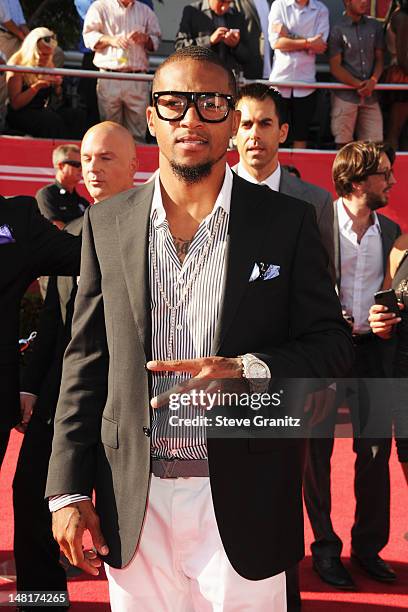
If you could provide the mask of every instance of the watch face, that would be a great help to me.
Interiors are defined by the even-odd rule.
[[[264,364],[263,364],[258,361],[249,364],[248,371],[248,378],[252,379],[261,378],[268,378],[269,376],[268,371]]]

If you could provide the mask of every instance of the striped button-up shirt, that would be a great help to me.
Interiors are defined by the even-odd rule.
[[[165,302],[160,287],[171,305],[176,305],[184,295],[175,315],[172,349],[174,359],[193,359],[210,355],[221,302],[225,263],[225,254],[232,184],[232,172],[227,165],[223,185],[211,213],[202,221],[193,239],[183,263],[178,259],[161,198],[159,175],[156,176],[150,223],[151,238],[149,256],[151,306],[152,318],[152,359],[166,360],[171,339],[171,312]],[[188,459],[207,458],[205,430],[198,427],[190,428],[186,431],[182,428],[170,426],[168,420],[168,406],[153,410],[151,440],[153,457]],[[152,389],[154,397],[184,380],[186,376],[153,373]],[[200,414],[196,406],[179,407],[175,415],[190,418]],[[151,251],[155,252],[154,264]]]
[[[176,359],[189,359],[209,356],[220,311],[223,283],[226,266],[225,260],[232,185],[232,172],[227,165],[224,180],[212,211],[200,224],[182,264],[178,259],[161,197],[160,176],[156,174],[150,221],[149,252],[150,294],[152,317],[152,358],[165,361],[168,357],[171,323],[171,313],[160,290],[158,279],[168,302],[172,305],[177,304],[186,286],[190,288],[176,312],[172,357]],[[169,407],[164,406],[153,411],[151,433],[151,454],[153,458],[207,459],[206,434],[204,426],[185,429],[168,425]],[[189,377],[182,376],[154,373],[152,379],[152,394],[156,396]],[[66,505],[90,498],[79,494],[54,496],[49,502],[50,511],[55,511]],[[178,408],[177,416],[188,417],[198,416],[202,410],[194,406]],[[209,240],[211,245],[203,259],[202,255]]]
[[[118,0],[96,0],[90,6],[85,18],[83,30],[83,35],[85,46],[95,51],[96,45],[103,35],[114,36],[127,36],[136,31],[142,32],[149,35],[153,44],[153,50],[157,50],[161,33],[157,17],[153,11],[143,3],[136,1],[126,7]],[[126,51],[109,45],[95,52],[94,63],[97,67],[104,69],[125,71],[134,70],[145,72],[150,68],[145,48],[140,44],[131,43]]]

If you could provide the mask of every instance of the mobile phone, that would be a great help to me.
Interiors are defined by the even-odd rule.
[[[230,32],[235,33],[240,33],[240,30],[238,29],[230,29]]]
[[[374,294],[375,302],[377,304],[386,306],[388,309],[388,311],[393,313],[398,317],[400,312],[398,305],[398,301],[394,289],[390,289],[386,290],[379,291]]]

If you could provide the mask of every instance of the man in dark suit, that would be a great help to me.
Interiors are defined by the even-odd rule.
[[[333,204],[331,195],[328,191],[298,178],[280,165],[279,160],[279,146],[286,141],[289,128],[287,121],[284,103],[279,92],[262,83],[251,83],[240,88],[237,101],[237,108],[241,113],[241,118],[236,137],[236,143],[240,158],[239,163],[232,169],[241,177],[254,183],[267,185],[274,190],[311,204],[315,209],[317,221],[323,243],[329,256],[330,271],[334,281],[333,220]]]
[[[16,563],[17,591],[66,591],[66,574],[59,562],[59,548],[52,536],[51,517],[44,496],[48,465],[51,452],[54,419],[61,381],[63,355],[71,337],[71,326],[78,281],[76,277],[51,277],[39,323],[37,336],[29,360],[22,373],[20,398],[22,410],[27,416],[32,415],[27,426],[19,456],[13,484],[14,528],[14,554]],[[122,126],[109,122],[104,122],[93,127],[85,135],[81,146],[82,156],[93,161],[87,164],[84,178],[86,186],[94,202],[98,203],[120,192],[131,188],[136,167],[135,145],[131,134]],[[82,232],[82,217],[68,224],[66,231],[78,237]]]
[[[269,79],[272,65],[272,52],[269,41],[268,30],[268,20],[270,8],[273,0],[235,0],[234,4],[235,8],[245,16],[247,25],[249,56],[244,68],[244,76],[249,79]]]
[[[391,356],[376,336],[371,332],[368,317],[375,292],[381,289],[389,253],[400,232],[399,225],[375,211],[387,205],[390,190],[395,181],[392,170],[395,154],[391,148],[369,142],[352,142],[342,148],[336,157],[333,167],[333,179],[339,198],[334,204],[334,232],[336,281],[344,315],[352,326],[356,360],[349,374],[350,378],[357,377],[352,389],[338,384],[338,391],[349,406],[355,435],[353,449],[356,454],[355,479],[356,512],[352,533],[352,558],[370,577],[383,582],[395,581],[395,571],[379,557],[379,553],[389,539],[390,486],[388,464],[391,446],[391,416],[383,401],[374,401],[365,391],[364,378],[382,378],[389,373]],[[340,561],[342,543],[331,522],[330,461],[333,449],[333,438],[318,439],[319,425],[309,441],[304,482],[305,501],[315,537],[312,547],[313,565],[322,580],[340,589],[351,589],[355,587],[352,577]],[[369,437],[367,429],[378,423],[382,424],[384,432],[383,437],[377,433]],[[332,431],[335,425],[335,411],[333,414]],[[325,422],[326,434],[329,423]]]
[[[247,25],[244,15],[231,6],[233,0],[200,0],[184,7],[181,21],[175,42],[176,49],[192,46],[201,46],[211,48],[220,58],[227,67],[236,71],[245,70],[246,65],[250,58],[248,39]]]
[[[333,201],[330,193],[323,189],[300,179],[279,164],[279,146],[286,141],[289,128],[287,121],[285,105],[278,91],[262,83],[253,83],[243,86],[239,91],[236,108],[242,113],[236,137],[236,143],[240,158],[239,163],[232,169],[241,177],[253,183],[266,185],[272,189],[306,202],[314,207],[321,238],[329,257],[329,270],[334,282],[335,275],[333,241]],[[287,599],[288,612],[293,612],[301,609],[298,568],[294,567],[286,571]]]
[[[50,497],[55,537],[70,560],[95,576],[101,561],[94,551],[82,551],[82,530],[89,528],[97,551],[106,561],[112,610],[185,609],[227,601],[262,612],[286,610],[284,569],[298,562],[303,554],[303,525],[301,495],[301,445],[296,440],[207,438],[202,426],[186,436],[184,429],[172,431],[167,428],[168,411],[158,398],[168,380],[183,383],[182,371],[196,378],[256,379],[268,388],[269,377],[312,377],[341,375],[352,362],[352,345],[327,269],[327,257],[321,244],[312,209],[303,203],[233,176],[226,163],[227,144],[239,125],[239,112],[234,110],[235,78],[210,50],[192,46],[169,57],[154,75],[153,104],[148,110],[148,126],[159,142],[159,172],[155,181],[111,199],[85,213],[83,257],[73,325],[73,337],[66,353],[46,493]],[[96,511],[89,498],[96,489]]]
[[[80,239],[64,234],[54,227],[41,215],[34,198],[22,196],[11,198],[0,198],[0,318],[2,326],[0,345],[0,377],[1,399],[0,424],[0,466],[6,450],[10,431],[20,421],[19,386],[19,361],[18,338],[20,301],[28,285],[40,275],[59,274],[75,274],[79,271],[80,249]]]

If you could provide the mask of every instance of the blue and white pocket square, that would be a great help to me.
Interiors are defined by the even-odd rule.
[[[270,280],[279,276],[280,272],[280,266],[272,264],[267,264],[263,262],[254,263],[254,267],[250,276],[249,282]]]
[[[14,243],[15,241],[11,232],[10,226],[6,225],[1,225],[0,228],[0,244],[5,244]]]

